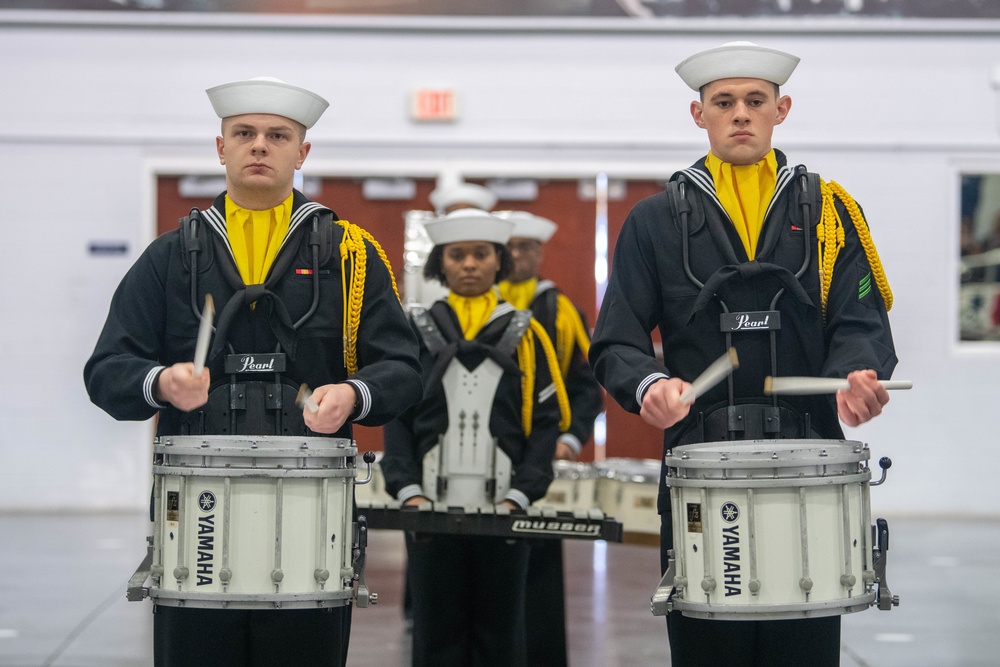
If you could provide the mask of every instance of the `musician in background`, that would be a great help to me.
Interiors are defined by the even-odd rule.
[[[481,210],[461,209],[425,224],[434,246],[425,265],[424,277],[439,280],[450,289],[447,297],[427,308],[411,307],[412,325],[420,336],[425,393],[422,401],[385,427],[385,452],[382,465],[388,492],[413,511],[428,499],[440,505],[498,511],[522,510],[544,495],[552,478],[551,463],[559,434],[569,427],[569,407],[551,340],[529,311],[520,311],[499,299],[495,284],[510,272],[510,260],[505,246],[514,224]],[[408,541],[409,577],[413,600],[413,665],[431,667],[477,665],[526,666],[524,607],[528,545],[524,540],[417,533]]]
[[[541,279],[539,273],[544,256],[544,245],[557,230],[557,225],[548,219],[522,211],[504,211],[497,215],[514,222],[514,229],[507,245],[513,264],[510,276],[499,284],[500,296],[517,309],[530,309],[535,319],[541,323],[554,343],[571,408],[572,420],[568,429],[560,434],[556,444],[555,459],[573,461],[579,458],[582,448],[592,435],[594,421],[603,409],[603,390],[595,379],[587,358],[590,345],[589,334],[582,314],[552,281]],[[566,637],[565,602],[562,541],[550,539],[532,540],[529,560],[526,616],[529,664],[535,667],[558,667],[568,664]]]
[[[731,439],[844,438],[839,419],[852,428],[879,415],[889,396],[877,380],[889,378],[897,362],[887,315],[892,297],[861,209],[843,188],[791,163],[771,145],[772,132],[788,115],[792,100],[779,92],[800,60],[795,56],[747,42],[734,42],[693,55],[677,66],[677,73],[700,97],[689,105],[694,122],[708,133],[710,152],[690,167],[672,175],[666,192],[645,199],[631,210],[617,241],[609,284],[598,319],[590,355],[598,380],[624,408],[664,431],[664,447]],[[667,619],[673,665],[838,666],[841,619],[833,617],[772,621],[702,620],[673,611]],[[775,407],[762,390],[767,375],[847,377],[851,388],[835,395],[789,396]],[[741,364],[730,380],[697,397],[693,407],[680,401],[680,395],[709,364],[726,351],[730,337]],[[666,570],[673,537],[664,465],[660,478],[661,572]],[[768,314],[777,344],[770,346],[770,331],[741,332],[722,314]],[[649,333],[658,327],[663,344],[663,364],[655,358]]]
[[[293,178],[311,149],[304,137],[329,104],[315,93],[274,79],[263,78],[220,85],[206,91],[222,125],[216,141],[217,154],[226,171],[226,189],[208,209],[182,219],[182,229],[162,235],[149,246],[124,277],[114,295],[106,323],[83,373],[91,400],[118,420],[145,420],[158,415],[157,435],[325,435],[350,439],[353,422],[373,426],[383,424],[420,398],[421,386],[417,344],[395,292],[394,280],[377,244],[367,233],[293,189]],[[352,608],[238,610],[159,605],[154,607],[154,663],[159,667],[243,665],[343,665],[346,660]],[[220,306],[212,348],[200,373],[193,363],[199,329],[199,314],[208,293]],[[266,356],[287,365],[278,383],[274,374],[226,373],[226,352]],[[310,385],[318,411],[301,411],[293,405],[301,383]],[[281,400],[266,400],[276,384]],[[230,395],[230,387],[246,387],[238,398]],[[350,299],[345,318],[344,293]]]
[[[489,211],[496,205],[497,197],[489,188],[472,183],[465,182],[459,174],[453,171],[444,171],[438,177],[435,189],[429,195],[429,199],[438,215],[445,215],[451,212],[467,208]]]

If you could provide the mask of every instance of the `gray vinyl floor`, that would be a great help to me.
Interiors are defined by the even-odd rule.
[[[0,515],[0,666],[124,667],[151,665],[151,603],[125,601],[124,585],[143,555],[149,526],[142,515]],[[1000,666],[1000,520],[891,518],[891,539],[887,579],[902,605],[888,613],[873,609],[843,617],[842,666]],[[567,542],[565,551],[570,655],[574,667],[668,665],[668,646],[663,621],[649,613],[649,597],[659,578],[656,548],[621,544]],[[374,531],[370,542],[368,584],[380,596],[378,606],[355,610],[349,661],[351,665],[389,667],[408,664],[408,637],[400,612],[404,550],[401,533]]]

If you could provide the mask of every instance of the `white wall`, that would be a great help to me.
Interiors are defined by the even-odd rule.
[[[447,164],[459,165],[470,175],[591,175],[600,169],[613,176],[664,177],[705,153],[707,143],[686,112],[692,96],[672,71],[675,64],[696,50],[736,39],[751,39],[802,55],[802,63],[784,91],[795,100],[789,121],[776,132],[775,144],[791,157],[845,186],[864,206],[896,297],[892,319],[900,363],[895,377],[914,380],[915,390],[896,394],[883,416],[851,434],[895,461],[888,483],[872,493],[876,512],[995,514],[996,435],[1000,430],[1000,350],[956,344],[958,172],[966,168],[1000,171],[997,97],[992,77],[1000,63],[1000,26],[995,22],[953,23],[825,21],[497,21],[493,22],[306,19],[278,19],[264,30],[251,19],[228,17],[200,27],[207,18],[176,15],[114,17],[116,25],[56,23],[46,12],[0,12],[0,213],[5,242],[0,245],[0,282],[4,315],[0,335],[6,380],[0,390],[0,510],[135,508],[148,504],[150,424],[117,424],[89,403],[80,377],[118,280],[153,234],[151,178],[156,171],[219,173],[212,146],[218,123],[202,90],[222,82],[264,74],[303,84],[327,96],[333,106],[309,135],[314,145],[305,173],[431,175]],[[462,119],[452,125],[413,125],[406,117],[407,94],[419,86],[451,86],[458,92]],[[105,258],[88,256],[87,245],[94,240],[128,241],[127,257]]]

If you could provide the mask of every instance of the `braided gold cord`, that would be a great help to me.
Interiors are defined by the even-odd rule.
[[[842,186],[835,182],[831,182],[830,186],[836,196],[842,201],[847,209],[866,254],[874,278],[884,302],[887,312],[891,310],[893,303],[893,296],[879,256],[871,236],[870,231],[858,205]]]
[[[589,353],[590,341],[579,313],[568,297],[560,293],[557,299],[556,334],[557,334],[556,349],[563,378],[568,374],[575,342],[575,346],[579,347],[585,358]]]
[[[345,220],[338,220],[337,224],[345,231],[339,248],[341,260],[343,319],[343,338],[344,362],[348,375],[353,375],[358,371],[357,352],[357,344],[361,313],[364,303],[367,255],[366,240],[374,247],[388,270],[394,293],[399,301],[397,285],[390,263],[383,249],[370,233],[360,227]],[[350,266],[350,280],[346,277]]]
[[[820,264],[821,300],[824,322],[826,317],[826,308],[836,257],[845,242],[845,233],[842,221],[836,211],[834,197],[840,200],[847,210],[863,248],[871,269],[873,277],[885,304],[887,311],[891,310],[893,303],[893,296],[879,256],[860,208],[850,194],[839,184],[832,181],[828,184],[821,180],[822,206],[821,222],[817,229],[821,260]]]
[[[363,238],[373,245],[377,253],[382,260],[387,269],[390,276],[393,291],[397,299],[401,301],[398,291],[397,284],[390,262],[385,252],[378,242],[374,238],[370,233],[359,226],[353,225],[355,229],[359,230]]]
[[[826,318],[826,307],[837,256],[844,244],[843,225],[834,205],[832,190],[826,182],[821,179],[820,183],[822,199],[821,219],[817,229],[817,238],[819,261],[819,275],[821,290],[821,305],[824,322]]]
[[[522,398],[522,428],[526,436],[530,436],[532,428],[533,404],[535,356],[534,341],[533,336],[525,335],[520,339],[517,350],[519,366],[522,372],[521,380]]]
[[[559,364],[555,350],[543,326],[533,317],[530,321],[530,327],[537,337],[543,348],[552,380],[555,387],[560,413],[559,429],[564,432],[569,428],[571,420],[571,413],[569,401],[562,375],[559,371]]]

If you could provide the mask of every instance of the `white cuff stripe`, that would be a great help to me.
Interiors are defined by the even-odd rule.
[[[567,445],[578,455],[582,449],[582,444],[578,438],[572,434],[568,433],[563,433],[558,438],[557,442],[565,443]]]
[[[413,484],[403,487],[397,494],[397,499],[401,504],[412,498],[419,496],[424,496],[424,495],[421,485],[417,484]]]
[[[641,408],[644,395],[650,385],[660,379],[669,379],[669,376],[663,373],[653,373],[645,378],[639,385],[636,391],[636,402]]]
[[[370,411],[372,402],[370,392],[366,384],[357,380],[348,380],[346,381],[358,389],[361,401],[360,409],[358,414],[354,419],[354,421],[358,421],[366,417]]]
[[[160,404],[155,400],[153,383],[157,379],[160,372],[165,369],[165,366],[156,366],[148,373],[143,382],[143,392],[146,402],[153,408],[162,409],[168,406]]]
[[[516,489],[509,489],[505,495],[505,499],[514,502],[521,509],[526,509],[530,504],[527,496],[522,492]]]

